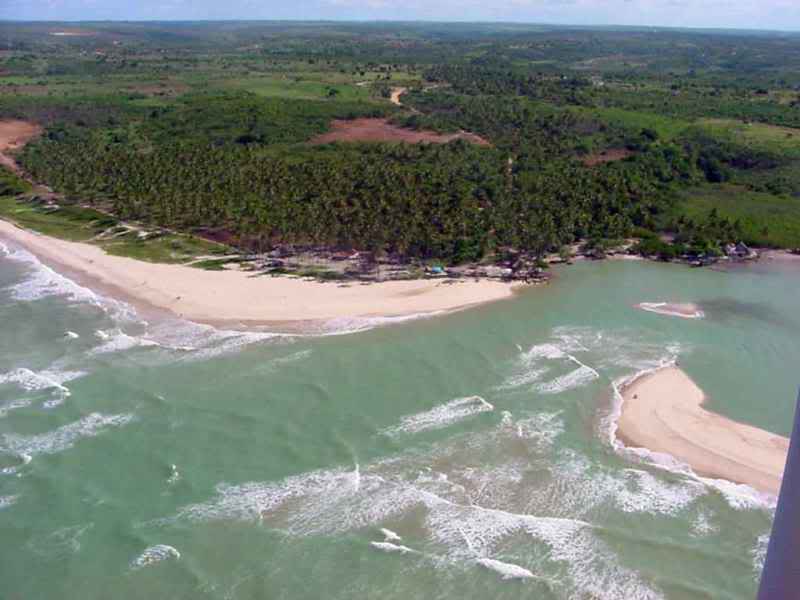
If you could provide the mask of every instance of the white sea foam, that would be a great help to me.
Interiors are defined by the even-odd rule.
[[[403,545],[399,545],[388,542],[378,542],[374,541],[369,543],[372,547],[384,552],[393,553],[407,554],[412,553],[416,553],[416,551],[408,547]]]
[[[534,480],[524,480],[531,463],[526,459],[498,464],[485,464],[490,455],[485,451],[515,434],[507,421],[492,432],[461,436],[422,454],[412,451],[352,470],[338,469],[301,474],[276,482],[218,486],[216,496],[208,502],[188,506],[177,513],[177,519],[200,520],[237,519],[260,521],[289,535],[332,535],[378,527],[390,520],[420,518],[420,533],[437,547],[437,564],[474,564],[476,559],[497,556],[500,546],[520,537],[528,536],[549,548],[542,559],[567,568],[569,578],[561,583],[565,597],[591,596],[605,600],[659,598],[658,594],[645,585],[634,572],[626,570],[617,563],[615,555],[592,532],[592,526],[582,520],[531,515],[529,506],[522,513],[506,509],[528,499]],[[649,505],[660,506],[653,498],[638,506],[629,497],[622,505],[632,510],[647,510]],[[624,492],[625,485],[641,485],[642,476],[631,475],[632,481],[616,486]],[[432,462],[448,465],[447,471],[438,471],[428,467]],[[481,468],[473,466],[478,455],[483,458]],[[400,546],[393,541],[376,542]],[[486,507],[485,502],[499,508]],[[480,440],[470,441],[477,434]]]
[[[552,341],[534,345],[526,351],[521,351],[514,372],[500,385],[498,389],[511,389],[520,387],[533,386],[534,390],[544,394],[558,394],[568,390],[584,386],[601,376],[598,370],[578,358],[577,354],[591,352],[601,347],[603,333],[586,328],[557,327],[553,332]],[[570,363],[577,365],[576,369],[545,382],[541,381],[543,376],[560,365],[562,369],[564,365]]]
[[[11,411],[30,406],[32,403],[31,399],[22,398],[20,399],[16,399],[9,402],[0,406],[0,418],[6,417]]]
[[[15,495],[9,495],[7,496],[0,496],[0,510],[9,507],[17,502],[19,496]]]
[[[718,491],[725,499],[731,507],[737,510],[749,510],[762,509],[771,510],[775,508],[777,504],[777,497],[767,493],[759,491],[749,486],[743,484],[739,484],[726,480],[701,477],[696,475],[689,469],[692,475],[699,481]]]
[[[343,335],[367,331],[375,328],[399,324],[411,321],[430,318],[448,313],[446,311],[432,311],[428,312],[418,313],[398,316],[378,317],[345,317],[330,319],[324,322],[313,335],[322,336],[326,336]]]
[[[296,362],[304,360],[313,354],[311,349],[301,350],[302,351],[295,352],[286,356],[276,358],[271,361],[271,364],[278,366],[282,366]]]
[[[770,533],[766,532],[758,536],[755,546],[750,552],[752,560],[754,575],[755,580],[759,580],[764,569],[770,537]]]
[[[592,465],[586,457],[570,450],[563,450],[560,457],[551,466],[552,482],[529,492],[529,509],[534,510],[548,510],[554,514],[586,517],[601,509],[613,508],[622,512],[676,516],[686,511],[699,498],[708,492],[707,488],[695,480],[679,478],[671,482],[665,481],[649,472],[637,469],[625,469],[621,471]]]
[[[403,538],[395,532],[386,528],[380,528],[380,532],[384,537],[384,542],[401,542]]]
[[[170,468],[170,474],[167,480],[167,484],[173,484],[180,480],[181,475],[176,465],[171,463]]]
[[[718,531],[718,527],[712,523],[710,513],[704,510],[700,510],[697,514],[691,525],[692,533],[695,537],[701,537],[709,535]]]
[[[394,436],[401,434],[417,433],[428,430],[444,428],[457,422],[481,413],[495,410],[494,406],[478,396],[458,398],[427,411],[402,418],[399,425],[383,430],[384,435]]]
[[[289,341],[296,336],[290,334],[256,331],[245,331],[218,329],[208,325],[174,319],[170,319],[148,326],[146,340],[152,344],[156,344],[166,349],[179,352],[179,360],[188,361],[205,360],[237,351],[245,347],[266,342]]]
[[[181,554],[177,549],[171,546],[162,544],[158,544],[147,548],[136,558],[131,563],[131,568],[135,570],[161,562],[168,559],[181,559]]]
[[[71,371],[45,370],[40,372],[36,372],[26,368],[18,368],[6,373],[0,374],[0,384],[13,384],[26,391],[36,391],[50,389],[54,389],[62,392],[68,395],[70,390],[62,384],[86,375],[84,371]]]
[[[134,416],[130,414],[106,415],[98,413],[93,413],[83,418],[46,433],[28,436],[23,436],[15,434],[5,434],[0,448],[20,457],[27,458],[26,462],[36,455],[45,454],[53,454],[61,452],[72,447],[76,441],[84,438],[95,437],[109,428],[121,427],[128,424],[134,420]]]
[[[28,541],[26,545],[32,552],[49,559],[62,558],[76,554],[80,551],[84,534],[93,528],[93,523],[88,523],[62,527],[49,533],[35,536]]]
[[[645,311],[667,316],[677,317],[687,319],[701,319],[705,317],[705,315],[703,311],[699,309],[689,312],[678,310],[671,308],[676,305],[665,302],[642,302],[636,306]]]
[[[500,574],[502,579],[506,580],[511,579],[526,579],[535,578],[535,575],[529,570],[517,565],[488,558],[481,558],[476,560],[477,564]]]
[[[64,334],[64,338],[70,340],[77,339],[81,336],[75,332],[71,331],[66,331]]]
[[[501,424],[504,429],[511,432],[516,438],[531,441],[540,451],[551,447],[558,436],[564,432],[564,424],[561,411],[553,412],[541,412],[529,417],[516,420],[510,412],[503,410]]]
[[[117,328],[109,330],[99,330],[95,331],[95,336],[102,341],[102,344],[92,349],[91,354],[104,354],[124,351],[139,347],[159,347],[159,343],[141,336],[132,336]]]
[[[51,296],[62,296],[71,302],[80,303],[86,303],[96,306],[114,317],[120,319],[135,319],[135,312],[131,306],[123,302],[101,296],[91,290],[80,285],[43,264],[32,254],[23,249],[10,250],[6,247],[6,257],[24,264],[28,267],[29,271],[25,279],[10,288],[12,298],[18,301],[32,301]]]
[[[592,381],[599,378],[599,373],[590,367],[583,365],[578,368],[566,374],[544,383],[537,385],[535,389],[540,393],[545,394],[557,394],[583,386]]]
[[[71,394],[70,389],[63,384],[86,375],[84,371],[67,371],[51,368],[40,372],[36,372],[26,368],[18,368],[0,375],[0,385],[5,384],[14,385],[26,391],[35,391],[50,390],[51,398],[43,403],[43,408],[53,408],[63,403]],[[31,405],[30,398],[22,398],[0,407],[0,417],[6,416],[9,411]]]

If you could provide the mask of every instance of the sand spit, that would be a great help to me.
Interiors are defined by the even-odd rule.
[[[289,330],[303,324],[312,326],[333,320],[410,317],[456,310],[487,302],[512,297],[512,284],[497,281],[451,280],[432,279],[382,282],[364,285],[354,282],[345,285],[304,280],[292,277],[273,277],[238,271],[207,271],[182,265],[156,264],[107,254],[99,247],[83,243],[70,242],[32,233],[0,219],[0,237],[23,247],[38,257],[43,263],[78,279],[84,284],[140,306],[166,310],[188,320],[212,324],[243,325],[289,325]]]
[[[705,394],[679,367],[667,367],[636,379],[622,390],[624,404],[618,424],[617,435],[624,444],[670,455],[686,463],[701,476],[723,479],[749,486],[776,496],[779,491],[789,443],[787,438],[732,420],[703,408]]]

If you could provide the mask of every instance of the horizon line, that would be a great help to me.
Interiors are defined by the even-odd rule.
[[[89,24],[122,23],[310,23],[333,24],[347,23],[370,24],[451,24],[540,26],[591,29],[605,28],[618,29],[649,29],[678,31],[683,30],[695,31],[800,34],[800,29],[747,28],[724,26],[715,27],[711,26],[685,25],[622,24],[608,23],[584,24],[561,22],[533,21],[483,20],[397,19],[383,19],[379,18],[367,19],[337,18],[325,19],[265,19],[261,18],[203,19],[65,19],[52,20],[0,18],[0,23],[30,23],[34,24],[83,23]]]

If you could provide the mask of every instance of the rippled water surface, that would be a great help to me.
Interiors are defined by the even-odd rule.
[[[377,327],[375,322],[332,322],[327,332],[363,330],[349,335],[298,336],[222,331],[175,320],[146,323],[128,306],[102,298],[43,267],[21,250],[0,249],[0,597],[253,599],[260,598],[516,598],[634,599],[753,598],[772,516],[769,500],[745,487],[701,480],[675,467],[654,466],[646,453],[629,453],[613,444],[614,385],[635,373],[677,360],[709,395],[712,409],[783,435],[789,434],[800,362],[799,266],[776,263],[724,272],[633,262],[582,264],[562,270],[553,286],[525,291],[515,299],[448,316]],[[676,319],[633,309],[639,302],[698,302],[705,319]]]

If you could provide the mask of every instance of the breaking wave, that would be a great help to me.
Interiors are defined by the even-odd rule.
[[[32,253],[20,248],[11,250],[4,246],[6,258],[22,263],[28,268],[27,277],[10,288],[12,299],[19,301],[33,301],[48,297],[55,296],[66,298],[70,302],[90,304],[119,319],[131,320],[135,318],[135,310],[126,303],[102,296],[62,275],[42,263]]]
[[[61,404],[71,395],[70,389],[63,384],[87,375],[85,371],[75,371],[61,370],[52,368],[38,372],[25,368],[18,368],[0,375],[0,384],[13,385],[27,392],[49,391],[51,397],[42,404],[46,408],[52,408]],[[28,398],[20,398],[0,406],[0,419],[13,410],[26,407],[32,404],[32,400]]]
[[[400,423],[393,427],[383,430],[384,434],[390,436],[417,433],[428,430],[443,428],[478,414],[493,411],[495,407],[479,396],[469,396],[471,397],[458,398],[427,411],[402,418]]]
[[[638,309],[666,316],[670,316],[688,319],[701,319],[705,317],[705,313],[693,304],[673,304],[665,302],[642,302],[637,305]]]
[[[752,559],[754,578],[758,581],[764,569],[770,537],[770,533],[763,533],[757,537],[755,546],[750,552]]]
[[[0,510],[8,507],[16,503],[19,497],[15,495],[10,495],[8,496],[0,496]]]
[[[531,571],[520,566],[493,559],[483,558],[475,561],[480,565],[501,575],[502,579],[528,579],[536,577]]]
[[[537,458],[548,451],[564,426],[558,413],[543,413],[516,420],[509,413],[491,430],[456,435],[423,451],[410,449],[397,455],[352,469],[343,468],[315,471],[291,476],[279,481],[218,485],[215,496],[209,501],[184,507],[173,518],[152,523],[158,527],[179,521],[240,520],[258,522],[291,536],[331,536],[378,528],[384,539],[370,543],[378,551],[435,558],[435,566],[482,567],[513,578],[535,576],[529,565],[536,565],[536,569],[566,569],[566,577],[545,582],[563,597],[628,598],[653,600],[661,596],[635,573],[619,564],[616,555],[596,533],[590,519],[611,509],[622,513],[653,513],[680,518],[708,488],[693,481],[664,481],[645,470],[629,469],[621,472],[594,464],[576,451],[561,453],[557,462]]]
[[[177,549],[171,546],[162,544],[158,544],[147,548],[136,558],[131,563],[131,568],[136,570],[170,559],[181,559],[181,554]]]
[[[390,542],[378,542],[374,541],[369,543],[372,547],[382,551],[390,553],[411,554],[416,553],[416,551],[406,546],[400,545],[395,544]]]
[[[28,436],[13,434],[5,434],[0,445],[0,453],[5,452],[21,458],[24,465],[37,455],[46,454],[55,454],[71,448],[79,439],[96,437],[108,429],[122,427],[132,422],[136,418],[131,414],[105,415],[98,413],[93,413],[83,418],[46,433]],[[13,466],[10,472],[14,472]]]

